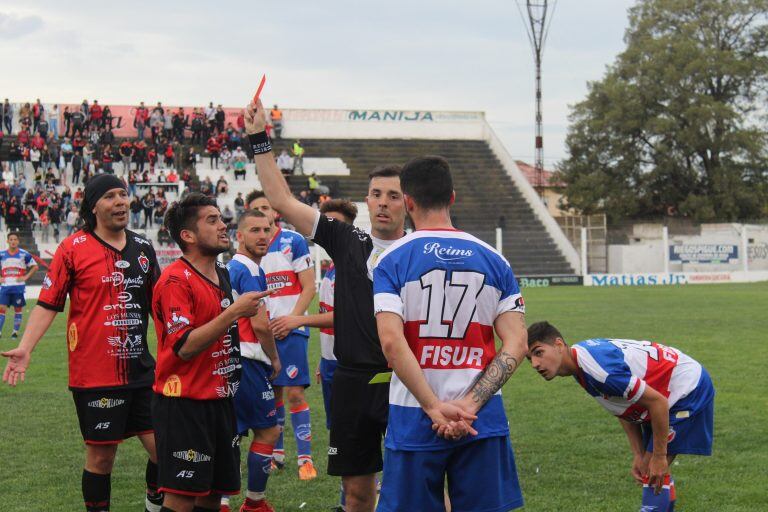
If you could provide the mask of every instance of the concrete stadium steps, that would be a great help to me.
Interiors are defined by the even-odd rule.
[[[570,266],[486,142],[477,140],[367,139],[301,139],[306,157],[341,158],[351,171],[349,175],[320,175],[321,182],[331,188],[334,196],[362,202],[367,194],[368,172],[377,166],[394,163],[403,164],[409,159],[425,155],[441,155],[450,162],[458,199],[452,210],[456,226],[495,246],[495,227],[502,217],[504,222],[503,252],[518,275],[547,274],[568,274],[572,272]],[[194,178],[203,178],[209,174],[215,184],[220,174],[225,174],[230,186],[229,194],[219,197],[219,204],[231,206],[237,191],[247,192],[260,186],[253,164],[248,164],[246,181],[234,181],[232,171],[214,170],[207,168],[208,160],[201,145],[194,148],[204,159],[198,166]],[[308,187],[306,176],[289,176],[288,181],[295,193]],[[275,139],[273,145],[276,154],[292,145],[293,139]],[[7,151],[9,145],[7,140],[0,149],[0,153]],[[361,217],[367,214],[361,210]]]
[[[376,166],[394,163],[404,163],[409,159],[425,155],[442,155],[451,165],[457,200],[452,212],[458,228],[469,232],[490,244],[495,246],[495,228],[500,218],[504,219],[503,251],[518,275],[545,274],[570,274],[571,270],[568,263],[489,147],[485,141],[462,140],[377,140],[301,139],[307,156],[340,157],[351,169],[351,176],[323,176],[321,181],[335,190],[335,195],[357,201],[365,200],[368,182],[367,173]],[[306,176],[290,176],[288,181],[295,193],[306,187]],[[287,147],[288,141],[275,141],[275,148]]]

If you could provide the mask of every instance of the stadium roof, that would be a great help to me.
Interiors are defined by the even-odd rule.
[[[517,159],[515,162],[530,184],[535,187],[537,186],[537,179],[535,167]],[[559,180],[554,180],[555,173],[552,171],[544,169],[543,174],[543,187],[565,187],[565,183]]]

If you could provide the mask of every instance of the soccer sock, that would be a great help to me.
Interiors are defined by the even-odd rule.
[[[105,512],[109,511],[110,505],[111,483],[111,474],[104,475],[100,474],[92,473],[84,469],[82,476],[82,492],[85,505],[87,512]]]
[[[283,402],[276,402],[277,423],[280,428],[280,434],[273,450],[273,458],[276,462],[283,463],[285,459],[284,442],[284,435],[283,435],[285,423],[285,410]]]
[[[146,486],[146,497],[145,504],[146,512],[160,512],[164,495],[158,491],[157,483],[158,475],[158,466],[150,460],[147,461],[145,474]]]
[[[641,510],[644,512],[668,512],[672,501],[674,499],[671,495],[672,491],[671,479],[670,475],[665,475],[663,485],[660,493],[656,495],[653,488],[648,485],[648,478],[644,479],[642,495],[642,505]]]
[[[311,435],[310,408],[308,402],[291,409],[291,421],[297,445],[298,463],[299,466],[307,462],[312,460],[311,453]]]
[[[5,321],[5,317],[6,317],[5,313],[1,313],[3,314],[0,314],[0,332],[1,332]]]
[[[250,445],[247,461],[248,471],[247,500],[257,501],[263,499],[268,479],[272,456],[273,447],[269,444],[254,442]]]
[[[676,491],[675,487],[674,480],[672,480],[670,475],[670,487],[669,485],[670,500],[669,507],[667,512],[674,512],[674,510],[676,499]]]
[[[14,317],[13,330],[17,332],[20,328],[21,327],[23,314],[22,312],[14,313]]]

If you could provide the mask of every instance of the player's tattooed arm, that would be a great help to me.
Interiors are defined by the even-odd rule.
[[[464,398],[471,406],[471,412],[476,412],[502,387],[516,370],[527,353],[527,329],[524,314],[515,312],[508,312],[499,316],[494,323],[494,329],[503,342],[500,350],[488,366],[482,372],[469,392]]]
[[[469,396],[479,409],[503,386],[516,369],[519,363],[517,359],[512,355],[502,350],[496,356],[480,375],[470,392]]]

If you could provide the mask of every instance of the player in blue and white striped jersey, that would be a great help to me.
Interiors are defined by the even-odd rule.
[[[392,244],[378,259],[374,272],[374,301],[378,330],[384,354],[394,371],[389,394],[390,409],[385,444],[386,451],[379,512],[414,510],[427,512],[444,510],[443,487],[446,476],[452,511],[484,510],[507,511],[523,505],[500,389],[527,353],[523,300],[511,267],[504,257],[478,238],[452,228],[449,211],[455,197],[448,163],[441,157],[421,157],[406,164],[400,176],[406,207],[417,230]],[[494,332],[501,338],[501,348],[496,350]]]
[[[23,308],[26,304],[25,297],[25,289],[26,281],[37,271],[38,267],[30,253],[23,249],[19,248],[19,234],[11,232],[7,236],[8,248],[0,253],[0,336],[5,320],[7,307],[14,306],[14,316],[13,329],[11,337],[16,338],[22,322]]]
[[[537,322],[528,328],[529,358],[534,369],[547,380],[560,376],[572,376],[607,411],[618,418],[627,436],[633,454],[632,475],[643,487],[641,511],[646,512],[673,512],[676,497],[675,486],[668,469],[675,457],[681,454],[710,455],[712,450],[714,398],[715,391],[708,373],[702,365],[676,348],[648,341],[607,338],[598,338],[581,341],[569,347],[560,332],[548,322]]]

